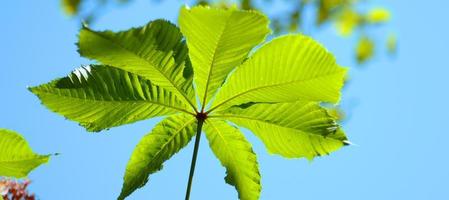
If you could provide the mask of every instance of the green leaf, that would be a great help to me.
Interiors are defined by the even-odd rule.
[[[100,131],[100,130],[158,116],[166,115],[181,112],[189,113],[188,107],[170,92],[135,74],[111,67],[99,65],[92,65],[77,69],[68,76],[39,86],[30,88],[30,90],[40,98],[43,104],[53,111],[62,115],[71,120],[77,121],[89,131]]]
[[[270,31],[268,27],[269,21],[266,16],[254,11],[244,11],[232,9],[212,9],[208,7],[195,7],[191,9],[183,7],[180,13],[179,22],[182,33],[185,35],[189,49],[189,53],[195,73],[194,77],[199,98],[201,103],[204,107],[222,84],[229,73],[245,59],[252,48],[262,42]]]
[[[94,31],[86,27],[81,30],[79,36],[79,51],[82,56],[96,60],[104,64],[119,68],[126,71],[136,74],[150,80],[155,84],[172,92],[194,108],[195,96],[192,84],[193,74],[188,56],[188,49],[178,28],[174,25],[167,21],[161,20],[156,20],[143,27],[130,29],[126,31],[118,32],[105,31],[101,32]]]
[[[211,118],[207,119],[204,127],[209,144],[216,157],[220,160],[221,164],[226,168],[227,174],[224,180],[229,184],[235,186],[238,192],[240,200],[258,200],[261,192],[260,177],[256,155],[253,151],[250,143],[245,138],[241,132],[236,128],[221,120],[213,119]]]
[[[184,115],[176,115],[165,119],[155,126],[151,133],[144,136],[135,149],[128,163],[124,177],[124,181],[121,193],[118,199],[124,199],[137,189],[144,186],[147,182],[150,174],[152,174],[162,169],[163,162],[167,160],[185,146],[186,146],[191,139],[195,135],[197,119],[191,116],[182,114]]]
[[[61,3],[62,8],[67,15],[72,16],[77,14],[78,13],[81,2],[81,0],[62,0]]]
[[[34,153],[30,147],[27,142],[22,136],[15,132],[10,130],[4,129],[0,129],[0,176],[12,177],[17,178],[22,178],[27,176],[31,171],[39,166],[44,163],[47,163],[49,159],[49,155],[39,155]]]
[[[334,56],[318,43],[308,37],[301,35],[286,35],[273,40],[262,47],[232,74],[217,95],[211,110],[221,107],[222,110],[233,105],[237,105],[250,102],[288,102],[300,100],[334,102],[338,102],[340,97],[340,90],[347,70],[337,65]]]
[[[217,113],[215,117],[223,118],[231,121],[238,125],[242,126],[249,129],[262,140],[270,153],[277,154],[290,158],[297,158],[304,157],[311,159],[316,156],[328,154],[340,148],[347,140],[342,131],[337,131],[338,127],[334,118],[329,115],[324,108],[321,108],[317,102],[311,102],[297,101],[299,102],[287,103],[265,104],[256,104],[240,107],[234,107],[220,113]]]

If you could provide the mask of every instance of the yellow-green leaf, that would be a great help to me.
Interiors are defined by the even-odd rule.
[[[195,96],[192,84],[193,74],[188,56],[188,52],[187,47],[179,30],[176,26],[165,20],[157,20],[149,23],[145,26],[120,32],[102,31],[94,31],[86,27],[81,30],[79,36],[79,51],[82,56],[100,61],[101,63],[115,67],[138,75],[150,80],[155,84],[172,92],[182,100],[193,108],[195,108]]]
[[[227,169],[227,174],[224,180],[229,184],[235,186],[238,192],[239,200],[255,200],[259,199],[261,190],[260,181],[260,177],[256,155],[254,153],[250,144],[239,130],[223,121],[215,119],[208,119],[204,126],[206,134],[210,147],[223,166]]]
[[[194,70],[196,87],[200,101],[204,107],[208,102],[225,80],[228,74],[246,58],[251,49],[263,41],[267,34],[269,33],[267,17],[255,11],[245,11],[233,9],[215,9],[200,6],[190,9],[183,6],[179,18],[179,22],[182,33],[185,35],[189,49],[189,54]]]
[[[162,169],[163,163],[188,144],[192,137],[195,135],[197,122],[193,116],[181,114],[183,115],[175,115],[165,119],[155,126],[153,130],[145,136],[142,139],[136,147],[128,163],[124,177],[124,181],[121,193],[118,199],[124,199],[134,191],[139,188],[144,186],[147,182],[150,175]]]
[[[287,35],[275,39],[262,47],[252,56],[236,69],[219,91],[211,109],[217,109],[222,110],[233,105],[237,105],[250,102],[288,102],[301,100],[334,102],[338,102],[340,97],[340,91],[347,70],[337,64],[333,55],[322,46],[309,37],[302,35]]]
[[[191,112],[186,104],[177,97],[171,92],[165,89],[155,85],[150,81],[138,75],[115,68],[107,66],[97,65],[92,65],[79,68],[66,77],[35,87],[29,89],[39,97],[43,104],[53,111],[62,115],[71,120],[77,121],[89,131],[97,131],[153,117],[177,113],[182,112],[187,113]]]
[[[49,159],[49,155],[39,155],[33,152],[31,148],[23,137],[17,133],[13,131],[5,129],[0,129],[0,176],[12,177],[17,178],[21,178],[25,177],[34,169],[42,164],[47,163]]]
[[[260,103],[234,107],[230,109],[217,113],[215,117],[223,118],[231,121],[250,130],[262,140],[269,152],[290,158],[299,158],[304,157],[311,159],[316,156],[326,155],[344,145],[347,139],[342,131],[337,131],[339,128],[334,118],[327,113],[325,109],[320,107],[318,103],[314,102],[310,102],[298,101],[299,102],[287,103],[266,104]]]

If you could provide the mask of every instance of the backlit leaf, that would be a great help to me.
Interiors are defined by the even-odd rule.
[[[62,115],[71,120],[77,121],[89,131],[99,131],[103,129],[130,123],[148,118],[182,112],[189,113],[188,106],[171,92],[158,86],[138,75],[115,68],[101,65],[93,65],[79,68],[66,77],[62,78],[40,86],[30,88],[30,90],[40,98],[43,104],[53,111]]]
[[[217,113],[217,117],[224,118],[233,122],[250,130],[261,139],[266,146],[269,152],[291,158],[299,158],[304,157],[311,159],[316,156],[326,155],[344,145],[346,138],[343,132],[337,132],[338,126],[334,118],[327,113],[325,109],[320,107],[316,102],[307,102],[300,101],[292,103],[256,104],[247,106],[237,106],[227,110]]]
[[[236,128],[223,121],[215,119],[208,119],[205,124],[205,131],[211,148],[215,155],[226,169],[227,173],[225,180],[228,184],[235,186],[238,192],[240,200],[255,200],[259,199],[261,190],[260,181],[260,177],[257,160],[256,156],[253,151],[251,145],[245,138],[243,134]]]
[[[144,186],[147,182],[150,175],[162,169],[163,163],[188,144],[191,139],[196,133],[196,120],[193,116],[181,114],[169,117],[157,124],[151,132],[142,138],[142,139],[136,147],[128,163],[124,177],[124,181],[121,194],[118,199],[124,199],[134,191],[139,188]]]
[[[49,158],[49,155],[39,155],[34,153],[31,148],[23,137],[17,133],[13,131],[5,129],[0,129],[0,176],[12,177],[17,178],[22,178],[27,176],[32,170],[41,165],[48,162]]]
[[[195,7],[191,9],[183,7],[180,14],[179,22],[182,33],[185,35],[189,49],[189,53],[195,73],[195,81],[199,99],[203,106],[206,106],[209,100],[224,81],[229,73],[245,59],[252,48],[262,42],[269,32],[267,17],[257,12],[251,11],[244,11],[233,9],[213,9],[206,7]]]
[[[287,102],[301,100],[315,101],[338,102],[340,97],[340,90],[342,86],[346,71],[345,69],[336,64],[334,56],[329,53],[324,47],[310,38],[302,35],[286,35],[273,40],[262,47],[239,67],[230,77],[217,95],[216,99],[213,104],[212,109],[222,109],[235,105],[251,102]]]
[[[188,52],[187,47],[183,41],[182,35],[176,26],[164,20],[157,20],[151,22],[145,26],[120,32],[102,31],[94,31],[86,27],[81,30],[79,36],[79,51],[82,56],[100,61],[102,63],[108,65],[136,74],[150,80],[155,84],[172,92],[183,101],[190,104],[193,109],[196,104],[192,82],[193,75],[188,57]]]

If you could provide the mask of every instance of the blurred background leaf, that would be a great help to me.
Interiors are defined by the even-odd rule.
[[[372,58],[374,54],[374,50],[375,46],[374,42],[369,38],[366,36],[362,36],[359,40],[356,49],[356,59],[358,63],[363,63]]]
[[[194,0],[192,5],[204,5],[216,7],[237,7],[247,10],[261,10],[262,12],[269,13],[267,8],[280,4],[286,9],[271,14],[271,27],[276,35],[287,33],[301,32],[310,35],[318,33],[321,27],[327,24],[334,24],[337,32],[344,38],[359,38],[354,54],[354,58],[360,65],[370,60],[375,56],[374,52],[374,41],[385,41],[386,45],[385,51],[391,54],[392,52],[396,53],[397,38],[391,35],[377,36],[376,40],[365,38],[373,29],[388,22],[391,18],[391,14],[389,10],[378,6],[370,8],[369,7],[373,1],[343,0],[286,0],[282,1],[266,0]],[[80,20],[88,24],[93,22],[105,11],[107,6],[112,4],[121,5],[126,5],[134,2],[131,0],[61,0],[62,9],[67,15]],[[308,11],[313,11],[313,18],[304,15]],[[157,3],[165,0],[147,0]],[[88,4],[90,6],[82,6]]]
[[[62,0],[61,5],[63,10],[66,14],[70,16],[77,15],[78,13],[79,8],[81,1],[82,0]]]

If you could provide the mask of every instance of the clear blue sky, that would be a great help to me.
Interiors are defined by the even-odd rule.
[[[399,36],[399,54],[393,59],[381,54],[372,62],[362,67],[351,67],[351,83],[345,90],[343,101],[344,107],[350,108],[351,118],[343,125],[349,137],[358,146],[349,146],[329,156],[320,158],[311,163],[303,159],[289,160],[268,154],[260,141],[246,131],[248,137],[254,145],[261,168],[263,189],[261,200],[281,199],[286,200],[307,199],[384,200],[407,199],[412,200],[449,199],[449,147],[448,116],[449,88],[449,31],[447,10],[449,2],[441,0],[417,1],[392,1],[383,0],[375,2],[391,9],[393,13],[393,21],[383,30],[394,30]],[[62,153],[35,171],[29,177],[34,181],[31,190],[44,200],[114,199],[120,192],[124,170],[131,152],[142,136],[149,132],[159,119],[148,120],[95,134],[89,133],[75,123],[45,109],[25,87],[40,84],[65,75],[78,66],[90,62],[79,57],[74,44],[77,40],[78,22],[68,20],[61,12],[57,1],[44,1],[17,0],[3,2],[0,11],[0,126],[21,132],[38,153]],[[183,199],[188,174],[193,144],[193,143],[166,163],[163,171],[151,177],[148,185],[135,193],[128,199]],[[175,21],[181,1],[173,0],[160,4],[151,4],[149,0],[137,0],[137,4],[107,11],[92,28],[99,29],[109,28],[116,30],[142,25],[152,19],[163,17]],[[224,170],[208,148],[205,138],[202,139],[192,193],[192,200],[212,199],[225,200],[236,199],[236,190],[223,182]],[[339,63],[346,66],[355,66],[352,54],[354,40],[343,40],[328,28],[315,37],[336,54]]]

